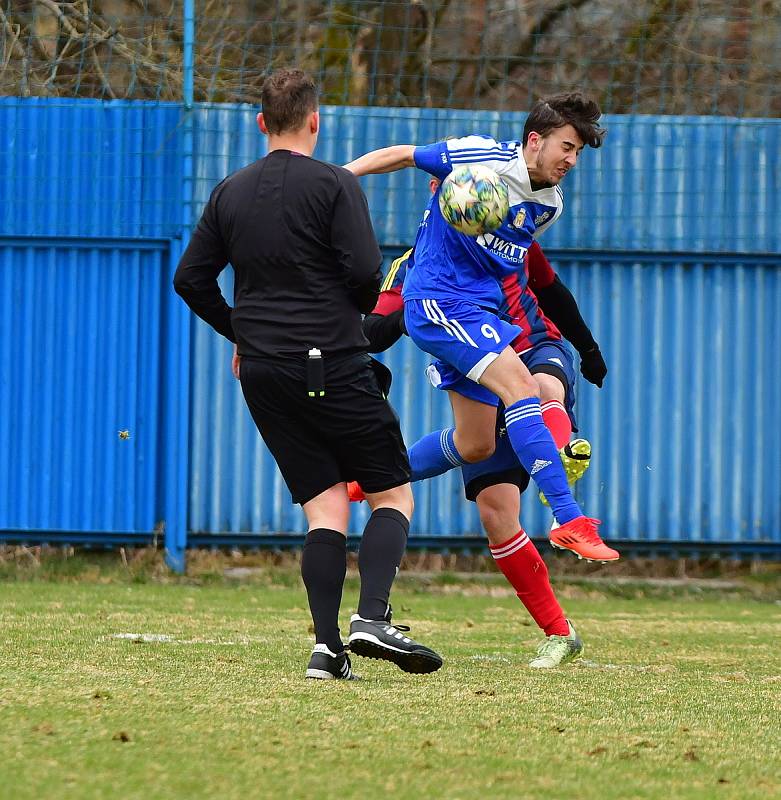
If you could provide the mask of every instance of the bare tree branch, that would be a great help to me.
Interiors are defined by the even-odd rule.
[[[532,97],[580,84],[588,84],[609,111],[656,113],[715,113],[781,117],[781,0],[638,0],[631,4],[618,0],[283,0],[196,0],[195,98],[202,102],[257,102],[262,75],[281,64],[298,64],[314,73],[323,86],[325,103],[434,106],[458,108],[523,108]],[[182,0],[3,0],[0,12],[0,93],[181,100],[183,52]]]

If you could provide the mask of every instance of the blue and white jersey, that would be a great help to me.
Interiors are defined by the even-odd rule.
[[[494,232],[472,237],[459,233],[446,223],[439,209],[439,190],[432,198],[420,224],[414,250],[414,267],[409,268],[403,290],[404,299],[449,298],[467,300],[487,309],[499,309],[503,301],[502,280],[509,275],[521,273],[525,255],[534,238],[552,224],[562,212],[563,201],[560,189],[555,187],[532,190],[520,141],[497,142],[491,137],[475,135],[414,148],[415,165],[442,180],[458,166],[480,164],[495,170],[509,187],[509,212],[503,224]]]

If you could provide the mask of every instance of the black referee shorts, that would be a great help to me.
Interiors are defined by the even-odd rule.
[[[366,493],[379,492],[405,484],[410,481],[410,468],[396,413],[384,398],[367,354],[361,353],[356,355],[324,357],[325,396],[309,397],[307,387],[306,358],[240,359],[240,374],[242,391],[256,426],[279,467],[295,503],[304,504],[335,484],[356,479]]]

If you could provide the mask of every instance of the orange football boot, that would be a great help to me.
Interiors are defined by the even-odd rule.
[[[349,481],[347,484],[348,497],[350,502],[361,502],[366,499],[365,495],[359,484],[355,481]]]
[[[601,521],[583,516],[581,516],[552,529],[550,535],[550,540],[553,547],[572,551],[580,558],[589,561],[600,561],[604,562],[617,561],[620,557],[619,553],[605,544],[597,532],[597,526]]]

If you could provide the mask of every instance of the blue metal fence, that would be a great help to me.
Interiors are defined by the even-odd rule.
[[[781,265],[776,258],[755,258],[727,263],[711,256],[663,257],[629,253],[572,254],[555,250],[550,252],[564,281],[572,288],[603,349],[610,371],[602,391],[579,379],[576,411],[581,433],[595,443],[592,467],[575,491],[585,508],[604,521],[605,535],[637,541],[770,541],[781,542],[781,428],[772,421],[781,418],[781,394],[777,390],[781,356],[773,344],[781,334]],[[193,532],[228,533],[305,531],[304,516],[290,505],[286,489],[255,431],[229,367],[231,349],[205,325],[197,323],[193,341],[190,525]],[[430,388],[423,372],[429,358],[405,339],[384,357],[395,375],[391,397],[409,443],[429,431],[449,424],[450,412],[443,394]],[[481,533],[475,507],[465,502],[457,471],[415,486],[416,510],[413,534]],[[530,492],[525,495],[524,524],[529,532],[541,536],[551,523],[549,514]],[[354,514],[352,530],[358,530],[367,513],[362,509]]]
[[[158,104],[123,101],[68,101],[55,99],[0,97],[3,138],[0,148],[0,234],[19,236],[45,236],[111,238],[134,237],[169,238],[181,232],[181,197],[184,112],[179,104]]]
[[[191,315],[170,289],[171,270],[190,226],[216,180],[264,153],[251,107],[160,104],[0,98],[0,125],[9,133],[0,151],[0,383],[0,538],[107,543],[146,541],[164,529],[171,562],[181,568],[185,543],[278,541],[304,530],[303,520],[251,423],[229,369],[230,346]],[[668,549],[682,543],[721,544],[758,552],[781,552],[781,395],[778,391],[781,331],[781,122],[688,118],[614,117],[604,149],[587,152],[567,183],[565,216],[541,242],[578,298],[609,363],[610,373],[603,391],[581,381],[577,409],[581,432],[595,443],[593,466],[576,491],[589,512],[605,520],[605,536]],[[318,157],[341,163],[372,147],[477,131],[510,138],[518,130],[520,115],[405,109],[325,108]],[[446,398],[428,387],[422,374],[427,358],[405,340],[385,357],[396,377],[391,396],[409,442],[448,421]],[[463,500],[459,475],[454,473],[416,487],[415,541],[464,541],[481,534],[475,508]],[[425,197],[425,179],[410,172],[365,181],[379,237],[389,258],[411,241]],[[524,523],[532,535],[543,535],[550,518],[531,492],[525,495]],[[351,529],[359,531],[367,511],[355,509]]]
[[[184,317],[170,293],[171,243],[166,240],[136,240],[47,237],[0,237],[0,301],[4,310],[0,343],[0,538],[48,539],[59,531],[73,543],[90,539],[86,534],[97,531],[96,542],[144,542],[168,523],[171,532],[186,525],[180,485],[187,477],[172,455],[186,463],[186,449],[181,447],[179,400],[181,371],[176,363],[183,343],[173,326]]]
[[[609,133],[600,150],[586,149],[564,185],[565,216],[545,234],[543,246],[575,250],[618,250],[662,252],[781,253],[781,119],[752,120],[703,117],[607,116],[602,120]],[[456,111],[441,109],[347,108],[323,108],[317,158],[343,164],[370,149],[401,143],[424,144],[450,136],[483,133],[501,140],[520,138],[526,114]],[[257,132],[254,108],[227,105],[198,107],[195,118],[196,182],[192,215],[197,216],[217,180],[264,154],[265,140]],[[410,242],[427,199],[427,179],[416,169],[363,178],[378,237],[385,247],[398,247]]]

